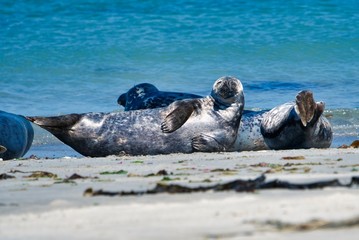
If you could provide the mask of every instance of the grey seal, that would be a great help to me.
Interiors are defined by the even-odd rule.
[[[333,136],[331,124],[322,114],[326,105],[322,102],[315,102],[312,91],[305,90],[298,93],[294,102],[289,102],[276,107],[270,110],[255,111],[245,110],[244,109],[237,139],[233,147],[233,151],[246,151],[276,149],[324,148],[330,147]],[[166,106],[174,101],[174,99],[189,98],[191,94],[160,91],[153,85],[148,83],[142,83],[131,88],[127,93],[121,94],[119,104],[125,106],[125,111],[149,108],[154,108]],[[196,94],[195,97],[200,97]]]
[[[7,160],[17,158],[24,156],[31,146],[34,136],[34,131],[30,123],[22,116],[4,111],[0,111],[0,156],[3,160]]]
[[[124,110],[126,111],[130,110],[149,109],[168,106],[172,102],[185,99],[202,98],[202,96],[197,95],[193,94],[176,92],[169,92],[159,91],[154,85],[147,83],[141,83],[131,88],[125,93],[121,94],[117,100],[118,104],[124,106]]]
[[[210,96],[202,98],[177,101],[164,108],[138,110],[122,112],[71,114],[53,117],[26,117],[31,121],[50,132],[63,142],[85,156],[99,157],[103,156],[128,154],[133,155],[148,155],[178,153],[190,153],[195,151],[210,152],[226,151],[231,148],[236,139],[244,104],[244,95],[242,83],[236,77],[222,77],[215,81]]]
[[[238,151],[267,150],[271,149],[276,150],[293,149],[326,148],[330,147],[333,139],[333,132],[331,124],[323,114],[325,106],[324,102],[315,102],[311,91],[305,90],[299,92],[296,96],[295,101],[282,104],[270,110],[256,111],[252,111],[244,110],[237,138],[233,150]]]
[[[315,102],[311,91],[302,91],[297,94],[295,102],[281,105],[271,110],[263,116],[263,119],[261,125],[261,132],[267,146],[271,149],[283,149],[306,148],[326,148],[330,147],[333,137],[333,133],[331,125],[327,119],[323,115],[325,104],[324,102]]]

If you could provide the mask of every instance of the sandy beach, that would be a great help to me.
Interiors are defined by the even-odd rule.
[[[13,151],[12,146],[29,146],[16,151],[16,160],[0,161],[0,240],[45,240],[186,239],[266,239],[316,240],[321,239],[359,239],[359,148],[338,148],[344,144],[359,143],[359,43],[359,26],[358,1],[313,0],[309,1],[151,1],[135,0],[131,1],[95,0],[12,1],[0,1],[1,42],[0,87],[1,111],[32,118],[45,117],[87,113],[95,116],[92,121],[78,122],[76,117],[64,124],[43,123],[43,129],[34,124],[34,140],[28,128],[21,135],[9,133],[13,122],[4,121],[1,139],[9,141],[10,145],[0,142],[0,150],[7,154]],[[176,127],[192,112],[191,116],[205,124],[205,132],[199,131],[206,138],[207,129],[229,131],[234,120],[222,106],[234,96],[214,103],[186,104],[177,111],[169,111],[163,121],[150,117],[138,124],[130,125],[137,117],[126,117],[123,123],[99,117],[104,113],[124,111],[126,103],[136,105],[130,98],[137,96],[149,105],[165,99],[146,98],[145,88],[138,88],[135,95],[125,93],[142,83],[149,83],[168,96],[175,96],[167,93],[187,93],[203,96],[211,95],[214,82],[225,75],[240,79],[244,92],[244,109],[258,112],[273,109],[283,116],[268,119],[278,127],[269,128],[268,137],[279,136],[274,132],[284,130],[283,121],[291,126],[298,120],[293,111],[287,114],[291,121],[284,121],[284,108],[294,101],[304,103],[294,108],[306,112],[302,115],[304,135],[327,133],[322,126],[313,131],[308,131],[320,113],[331,123],[333,135],[331,145],[309,145],[323,142],[312,137],[304,147],[332,147],[328,149],[178,154],[151,156],[110,156],[102,158],[85,157],[60,141],[46,130],[64,128],[73,133],[79,129],[78,137],[100,145],[86,147],[92,154],[77,149],[84,155],[97,156],[119,153],[107,144],[112,141],[138,147],[132,154],[158,146],[153,136],[159,133],[151,124],[161,124],[162,133]],[[248,124],[248,131],[238,131],[237,146],[247,150],[261,149],[264,119],[254,118],[245,122],[243,115],[241,121]],[[283,136],[283,142],[298,148],[301,137],[294,137],[289,141]],[[181,146],[176,132],[168,143]],[[309,93],[297,96],[300,91],[312,91],[313,102]],[[211,105],[219,112],[206,114]],[[225,138],[233,137],[232,132],[221,135]],[[233,90],[232,83],[223,93]],[[211,145],[231,146],[220,142]],[[109,148],[105,153],[102,142]],[[168,127],[167,120],[176,126]],[[137,141],[132,145],[128,140]]]
[[[167,185],[176,184],[189,187],[208,186],[225,183],[238,179],[246,180],[255,179],[264,174],[267,182],[277,179],[291,183],[300,184],[337,179],[343,184],[349,183],[352,177],[359,176],[359,149],[332,149],[327,149],[218,153],[203,153],[129,157],[79,158],[35,159],[4,161],[0,161],[0,233],[1,239],[172,239],[289,239],[356,239],[359,233],[359,193],[357,184],[350,187],[330,187],[300,190],[278,189],[263,189],[247,192],[238,192],[231,190],[217,192],[212,190],[195,193],[174,193],[142,194],[130,196],[95,196],[91,194],[100,190],[109,193],[136,191],[143,192],[153,188],[158,184]]]

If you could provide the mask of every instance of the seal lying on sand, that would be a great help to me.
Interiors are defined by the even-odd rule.
[[[34,135],[34,131],[30,123],[22,116],[2,111],[0,111],[0,157],[4,160],[12,159],[22,157],[28,151],[31,146],[33,139]]]
[[[237,151],[252,150],[258,150],[273,149],[277,150],[284,149],[319,148],[327,148],[331,145],[333,137],[332,127],[328,120],[322,115],[325,105],[323,102],[315,102],[311,91],[302,91],[297,94],[295,102],[291,102],[283,104],[268,111],[244,111],[236,142],[233,149]]]
[[[101,156],[127,154],[133,155],[183,153],[190,153],[196,151],[210,152],[225,151],[232,146],[236,139],[244,104],[244,96],[242,84],[239,80],[233,77],[222,77],[215,82],[210,96],[202,98],[177,101],[164,108],[149,109],[136,111],[105,113],[72,114],[55,117],[27,117],[29,120],[52,133],[59,139],[83,155],[96,157]]]
[[[330,147],[332,140],[332,129],[328,120],[322,115],[324,108],[324,103],[320,102],[316,103],[310,91],[300,91],[296,97],[295,102],[286,103],[270,110],[258,111],[254,111],[244,110],[237,138],[234,147],[233,151],[267,150],[265,149],[288,149],[311,148],[325,148]],[[159,91],[156,87],[148,83],[144,83],[135,86],[126,93],[120,95],[118,103],[125,107],[125,111],[149,108],[154,108],[166,106],[176,100],[191,98],[191,94]],[[195,99],[201,96],[194,95]]]

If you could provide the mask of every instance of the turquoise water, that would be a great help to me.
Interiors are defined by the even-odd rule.
[[[184,1],[164,1],[65,0],[43,1],[39,0],[15,1],[1,0],[0,5],[0,84],[1,110],[27,115],[57,115],[63,113],[118,110],[117,97],[135,84],[149,81],[164,90],[190,92],[204,95],[208,94],[214,81],[222,75],[234,75],[241,79],[245,88],[247,108],[270,108],[291,100],[300,89],[312,89],[316,99],[325,101],[328,110],[335,113],[332,117],[338,139],[347,136],[358,138],[359,74],[359,0],[338,1],[258,1]]]

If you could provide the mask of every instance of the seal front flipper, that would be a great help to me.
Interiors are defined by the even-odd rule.
[[[75,124],[80,120],[81,116],[80,114],[68,114],[70,115],[65,115],[53,117],[36,117],[38,116],[32,117],[26,117],[28,120],[40,126],[41,127],[51,131],[52,130],[69,130]]]
[[[193,99],[194,100],[189,100],[177,102],[175,104],[177,105],[174,110],[169,113],[161,124],[161,128],[162,132],[166,133],[170,133],[175,131],[181,127],[189,118],[195,110],[197,101],[199,100]]]
[[[295,109],[299,116],[304,127],[306,127],[308,123],[312,120],[315,114],[317,107],[317,105],[315,101],[314,102],[313,93],[310,91],[305,90],[300,92],[299,92],[296,97],[296,102]]]
[[[204,152],[225,151],[226,148],[221,144],[213,137],[205,134],[200,134],[198,135],[193,137],[192,140],[192,148],[197,151]]]

